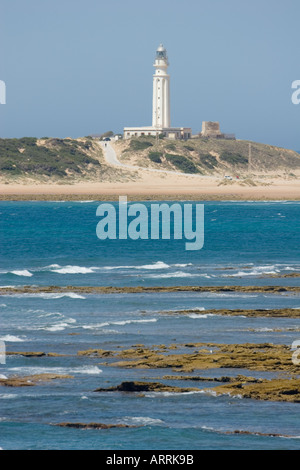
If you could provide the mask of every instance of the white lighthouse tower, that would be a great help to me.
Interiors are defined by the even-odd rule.
[[[153,95],[152,118],[152,126],[138,127],[124,127],[124,138],[129,139],[133,137],[156,136],[162,135],[170,139],[187,139],[191,137],[191,128],[185,127],[171,127],[170,120],[170,78],[168,74],[168,59],[167,52],[164,46],[160,44],[156,51],[155,61],[154,64],[155,72],[153,76]]]
[[[170,128],[170,86],[169,84],[170,78],[167,72],[168,65],[169,65],[168,61],[167,52],[163,45],[161,43],[156,52],[156,56],[154,64],[155,70],[153,77],[153,102],[152,125],[153,128]]]

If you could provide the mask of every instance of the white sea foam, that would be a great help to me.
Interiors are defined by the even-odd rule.
[[[221,315],[213,314],[202,314],[190,313],[192,314],[188,314],[187,316],[192,319],[206,319],[212,317],[219,316]]]
[[[106,322],[101,323],[97,324],[85,325],[82,326],[83,329],[92,329],[90,330],[101,328],[112,325],[121,326],[128,324],[142,323],[157,322],[157,319],[153,318],[154,319],[144,319],[142,320],[138,319],[118,321]]]
[[[182,268],[188,267],[194,265],[191,263],[176,263],[170,265],[162,261],[158,261],[151,264],[137,265],[128,265],[106,266],[90,267],[88,268],[76,266],[69,266],[51,265],[42,269],[49,269],[53,272],[57,272],[61,274],[76,274],[78,273],[83,274],[104,270],[108,271],[111,270],[157,270],[168,269],[173,267]]]
[[[68,324],[64,323],[64,324],[50,326],[48,327],[42,327],[37,329],[51,332],[56,332],[65,330],[66,327],[68,327]]]
[[[145,393],[145,397],[150,398],[167,397],[180,396],[185,395],[189,395],[200,394],[204,392],[200,390],[198,391],[179,392],[163,392],[159,391],[157,392],[153,392]]]
[[[243,399],[243,396],[239,394],[235,395],[232,395],[230,392],[226,393],[218,394],[214,391],[213,390],[205,389],[206,390],[201,390],[200,393],[211,396],[215,397],[219,396],[219,397],[223,396],[227,396],[233,399]]]
[[[132,423],[138,425],[143,425],[147,426],[164,424],[164,421],[156,418],[146,417],[125,417],[122,420],[123,423],[128,424]]]
[[[194,264],[190,263],[185,263],[187,264],[177,264],[171,265],[175,267],[180,267],[184,268],[185,267],[191,266]]]
[[[7,376],[6,376],[2,374],[0,374],[0,379],[7,379]]]
[[[166,269],[170,267],[169,265],[161,261],[159,261],[149,265],[135,266],[133,267],[136,269],[154,270],[157,269]]]
[[[71,266],[59,267],[52,268],[51,271],[60,274],[89,274],[94,273],[96,268],[90,268],[77,266],[73,266],[69,265]]]
[[[63,295],[66,297],[68,297],[72,299],[85,299],[87,298],[83,296],[75,293],[70,292],[72,293],[67,293]]]
[[[211,390],[199,390],[199,393],[202,394],[211,396],[216,397],[217,395],[217,393],[215,391]]]
[[[159,274],[154,274],[146,276],[149,280],[149,278],[154,279],[174,278],[179,278],[192,277],[194,276],[190,273],[183,272],[181,271],[176,271],[178,272]]]
[[[236,273],[224,274],[220,277],[247,277],[254,276],[269,275],[276,274],[280,273],[280,269],[278,269],[273,265],[269,266],[261,266],[255,267],[251,270],[247,271],[239,271]]]
[[[252,331],[259,332],[273,332],[277,329],[272,328],[262,327],[261,328],[257,328]]]
[[[5,394],[0,394],[0,399],[13,399],[18,397],[18,395],[17,394],[13,394],[3,393]]]
[[[37,367],[31,366],[33,367],[17,367],[7,369],[11,373],[16,373],[24,375],[48,374],[67,375],[71,374],[88,375],[99,375],[103,371],[96,366],[86,366],[70,368],[66,367]]]
[[[122,325],[134,323],[142,323],[157,322],[157,319],[153,318],[155,319],[134,320],[128,320],[112,322],[111,324],[116,325]]]
[[[154,264],[135,266],[137,265],[133,265],[113,266],[106,266],[101,269],[104,269],[106,270],[123,269],[150,270],[163,269],[167,269],[171,266],[161,261],[159,261],[157,262],[152,263]]]
[[[59,331],[63,331],[66,328],[70,327],[70,325],[75,323],[77,322],[76,320],[72,318],[68,318],[64,317],[64,320],[61,321],[53,324],[54,325],[47,325],[41,326],[36,328],[36,330],[41,330],[53,332]]]
[[[221,431],[209,426],[202,425],[201,427],[200,425],[200,429],[206,430],[208,431],[219,432],[223,432]]]
[[[1,342],[2,341],[7,342],[24,342],[28,340],[24,339],[23,339],[17,336],[11,335],[6,335],[2,337],[0,337]]]
[[[37,298],[41,298],[47,300],[51,300],[60,299],[64,297],[65,297],[73,299],[85,299],[85,297],[81,295],[71,292],[68,292],[64,293],[33,293],[15,294],[14,297],[19,298],[26,297]]]
[[[234,299],[241,298],[246,299],[259,297],[258,296],[258,294],[249,293],[245,294],[244,294],[237,292],[228,293],[222,292],[202,292],[197,295],[202,298],[217,298],[215,299],[222,298],[236,298]]]
[[[40,315],[38,315],[39,318],[52,317],[64,317],[64,315],[58,312],[48,313],[45,312]],[[42,311],[38,311],[36,312],[40,312]]]
[[[159,274],[153,274],[145,276],[148,279],[158,279],[177,278],[187,278],[198,277],[210,279],[212,277],[211,276],[205,273],[201,274],[197,273],[192,273],[180,271],[176,271],[176,272],[165,273]]]
[[[17,275],[18,276],[31,277],[34,275],[31,272],[25,269],[26,270],[19,270],[11,271],[11,274]]]

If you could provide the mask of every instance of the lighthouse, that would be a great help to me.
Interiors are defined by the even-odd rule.
[[[169,65],[168,61],[167,52],[163,45],[161,43],[157,50],[154,64],[155,72],[153,76],[153,102],[152,125],[153,128],[170,128],[170,77],[167,72],[168,66]]]
[[[153,86],[152,113],[152,126],[136,127],[124,127],[124,138],[129,139],[133,137],[156,136],[162,135],[170,139],[187,139],[191,137],[191,128],[187,127],[171,127],[170,112],[170,78],[168,71],[169,62],[166,48],[161,43],[156,50],[154,63]]]

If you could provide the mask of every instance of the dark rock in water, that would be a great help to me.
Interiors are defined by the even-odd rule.
[[[129,381],[127,382],[123,382],[115,387],[105,388],[100,388],[95,390],[95,392],[120,391],[118,392],[145,392],[149,391],[149,392],[153,391],[158,392],[162,391],[167,392],[177,392],[179,393],[193,391],[197,391],[197,388],[185,388],[165,385],[161,383],[157,382],[143,382]]]
[[[139,426],[130,425],[122,424],[115,424],[95,423],[72,423],[67,422],[63,423],[59,423],[54,425],[56,426],[69,428],[84,429],[92,429],[99,430],[103,429],[120,428],[132,428],[141,427]]]
[[[48,352],[50,353],[40,352],[31,352],[17,351],[19,352],[11,351],[7,351],[6,355],[7,354],[9,356],[17,355],[30,358],[35,357],[37,358],[42,357],[62,357],[66,355],[56,353]]]
[[[7,355],[18,355],[26,357],[42,357],[46,356],[46,353],[44,352],[26,352],[22,351],[20,352],[10,351],[12,352],[7,352]]]
[[[177,380],[194,381],[209,382],[228,383],[240,381],[243,381],[249,383],[257,383],[261,382],[261,379],[239,375],[237,376],[230,376],[214,377],[192,376],[168,375],[161,377],[165,380]]]
[[[101,349],[87,349],[89,350],[79,351],[78,351],[77,355],[79,356],[98,357],[110,357],[114,355],[115,354],[114,351],[108,351]]]

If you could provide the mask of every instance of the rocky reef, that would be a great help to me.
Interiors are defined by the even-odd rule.
[[[211,315],[234,316],[259,317],[265,317],[288,318],[300,318],[300,309],[294,308],[282,308],[278,309],[211,309],[203,311],[195,309],[180,310],[178,311],[175,310],[171,311],[161,311],[160,314],[171,315],[191,315],[189,314],[198,315]]]
[[[226,293],[230,292],[255,293],[269,293],[273,294],[289,292],[298,293],[300,292],[300,286],[245,286],[234,285],[230,286],[155,286],[151,287],[141,286],[136,286],[132,287],[128,286],[121,287],[111,286],[33,286],[11,287],[0,287],[0,295],[27,294],[54,293],[64,293],[93,294],[127,293],[148,293],[193,292],[203,292]]]
[[[7,378],[0,378],[0,386],[13,387],[26,387],[33,386],[54,380],[73,379],[74,377],[70,375],[66,375],[56,374],[44,373],[46,374],[40,374],[25,376],[14,376]]]
[[[291,351],[289,346],[268,343],[254,344],[250,343],[238,344],[198,343],[191,343],[180,346],[178,344],[176,348],[188,348],[190,352],[176,353],[169,353],[168,348],[162,352],[154,348],[132,348],[116,352],[116,356],[125,360],[114,362],[109,364],[117,367],[151,369],[169,368],[186,372],[192,372],[195,370],[214,369],[218,368],[241,369],[260,371],[270,371],[277,372],[284,371],[294,373],[300,373],[299,366],[293,364]],[[176,347],[172,344],[170,349]]]
[[[221,385],[209,390],[210,394],[213,390],[217,395],[227,394],[244,398],[249,398],[258,400],[281,401],[287,402],[300,403],[300,379],[288,378],[290,379],[279,379],[267,380],[259,379],[256,383],[238,380],[235,382],[228,384]]]

